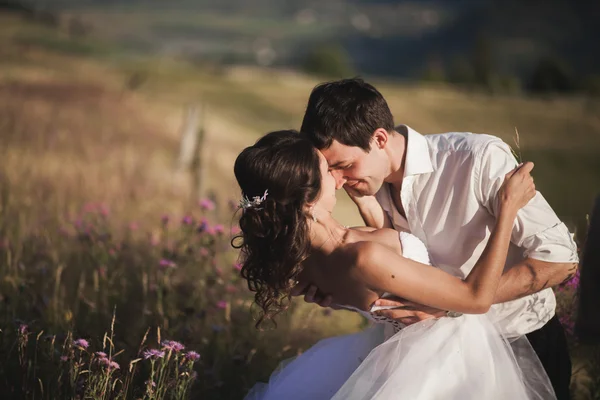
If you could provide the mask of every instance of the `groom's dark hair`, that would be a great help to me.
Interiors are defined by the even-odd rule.
[[[394,131],[394,124],[393,117],[387,103],[379,91],[371,85],[358,78],[354,78],[322,83],[315,87],[311,93],[300,131],[306,134],[318,149],[325,149],[329,147],[334,139],[345,145],[359,147],[368,152],[370,148],[370,142],[375,129],[382,128],[390,131]]]

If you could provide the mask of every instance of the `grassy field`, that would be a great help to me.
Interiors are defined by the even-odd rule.
[[[279,320],[279,329],[259,332],[252,327],[248,293],[235,268],[236,255],[228,245],[236,223],[228,203],[239,196],[232,173],[233,161],[240,150],[268,131],[299,127],[309,92],[318,80],[294,72],[198,65],[167,58],[131,58],[106,41],[95,38],[73,40],[61,31],[28,24],[12,17],[0,16],[0,166],[0,360],[0,389],[15,398],[53,398],[51,393],[74,395],[85,375],[79,366],[86,359],[90,375],[114,384],[114,392],[105,389],[101,398],[128,396],[153,398],[145,382],[155,368],[151,358],[128,366],[143,350],[161,347],[161,339],[179,340],[202,356],[193,368],[199,376],[191,392],[209,398],[236,399],[259,378],[264,379],[279,360],[295,355],[323,336],[357,330],[364,322],[348,312],[328,313],[300,302]],[[593,99],[504,97],[461,91],[449,87],[373,81],[388,100],[397,123],[405,123],[423,133],[470,131],[499,135],[511,144],[515,126],[520,132],[523,157],[536,162],[535,183],[561,217],[581,237],[585,231],[585,216],[600,188],[600,104]],[[203,196],[193,193],[189,174],[175,170],[184,108],[191,103],[204,104],[206,140],[203,156],[206,170]],[[588,392],[599,389],[587,356],[591,349],[574,346],[576,372],[574,384],[578,398],[591,398]],[[358,214],[342,195],[335,215],[347,224],[360,224]],[[107,351],[120,366],[120,371],[96,369],[92,351]],[[573,287],[560,292],[563,315],[570,316]],[[114,314],[114,338],[107,343],[102,334],[110,330]],[[83,349],[72,341],[80,337],[90,341],[90,347]],[[132,91],[131,77],[138,76],[141,83]],[[174,387],[186,383],[174,375]],[[212,202],[197,203],[207,196]]]

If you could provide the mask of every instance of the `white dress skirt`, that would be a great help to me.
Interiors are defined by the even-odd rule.
[[[338,400],[395,399],[418,400],[483,400],[549,400],[556,399],[552,386],[537,356],[525,336],[509,341],[503,338],[487,315],[466,315],[456,318],[447,317],[422,321],[401,329],[397,322],[372,315],[373,309],[369,312],[354,309],[372,321],[374,325],[358,333],[323,339],[296,358],[283,362],[272,375],[268,383],[257,383],[246,396],[247,400],[263,399],[310,400],[331,399]],[[402,242],[404,256],[423,263],[430,263],[423,242],[412,235],[403,232],[399,235]]]

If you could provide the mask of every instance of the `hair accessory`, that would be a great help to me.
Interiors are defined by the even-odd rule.
[[[268,194],[268,188],[264,193],[262,197],[258,196],[254,196],[252,200],[251,200],[246,196],[242,196],[242,198],[239,203],[239,208],[247,209],[251,208],[260,209],[258,206],[264,201],[265,201]]]

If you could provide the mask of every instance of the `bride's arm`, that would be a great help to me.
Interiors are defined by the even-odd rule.
[[[514,221],[518,210],[524,206],[535,195],[535,188],[529,173],[534,165],[528,162],[519,170],[507,175],[507,179],[500,193],[500,209],[495,226],[485,249],[467,278],[462,280],[434,267],[403,258],[381,244],[370,242],[361,242],[354,245],[357,252],[356,265],[352,272],[356,278],[364,282],[374,290],[384,291],[420,304],[442,309],[474,314],[487,312],[492,304],[505,263]]]

